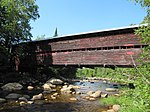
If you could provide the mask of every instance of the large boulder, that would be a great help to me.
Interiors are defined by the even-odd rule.
[[[9,94],[4,98],[9,99],[11,99],[16,100],[21,97],[22,97],[22,95],[15,93],[11,93]]]
[[[8,83],[1,87],[3,90],[10,91],[20,90],[24,87],[20,84],[18,83]]]
[[[54,85],[62,85],[63,83],[63,81],[59,79],[58,79],[53,78],[49,80],[45,83],[50,83]]]

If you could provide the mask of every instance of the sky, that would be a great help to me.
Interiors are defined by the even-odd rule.
[[[39,6],[39,10],[40,18],[35,21],[31,21],[31,26],[33,29],[32,28],[31,32],[33,36],[33,40],[38,36],[45,35],[46,38],[50,38],[54,36],[55,29],[57,28],[58,32],[58,36],[68,35],[69,34],[73,34],[91,31],[113,28],[128,26],[132,24],[138,24],[143,20],[146,15],[146,11],[139,5],[132,2],[131,1],[133,0],[36,0],[36,4]]]

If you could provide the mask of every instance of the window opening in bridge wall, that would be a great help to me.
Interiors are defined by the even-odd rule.
[[[135,45],[134,48],[143,48],[147,45]]]
[[[112,50],[116,49],[114,50],[121,49],[128,49],[137,48],[137,49],[142,48],[147,45],[137,45],[131,44],[133,45],[129,44],[131,45],[127,44],[123,45],[125,46],[111,46],[105,47],[91,48],[87,48],[75,49],[61,50],[56,51],[58,50],[54,51],[45,51],[37,52],[38,55],[39,53],[38,57],[40,58],[44,58],[44,57],[48,52],[48,55],[52,55],[49,53],[55,53],[64,52],[68,52],[83,51],[90,51],[105,50]]]
[[[121,47],[117,46],[114,46],[114,49],[119,49]]]
[[[141,44],[140,48],[144,48],[145,46],[144,45],[142,46]]]
[[[128,50],[129,49],[134,48],[134,46],[126,46]]]
[[[98,50],[102,50],[102,47],[98,48],[96,49]]]
[[[120,46],[121,49],[127,49],[127,47],[125,46]]]
[[[135,45],[134,48],[141,48],[143,47],[139,45]]]
[[[103,47],[103,50],[108,50],[108,47]]]
[[[108,47],[107,50],[111,50],[115,48],[112,47]]]

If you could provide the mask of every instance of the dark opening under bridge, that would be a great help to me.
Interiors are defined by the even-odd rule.
[[[91,32],[88,32],[77,34],[62,36],[55,38],[37,41],[34,41],[26,43],[26,44],[28,48],[24,47],[25,48],[24,53],[25,57],[21,60],[22,66],[33,66],[33,64],[35,64],[39,66],[42,65],[47,66],[45,65],[52,66],[109,66],[120,66],[124,67],[129,66],[133,66],[137,64],[136,60],[139,56],[141,52],[141,47],[142,49],[145,45],[140,42],[140,38],[136,35],[134,34],[134,30],[138,28],[139,26],[137,25],[135,26],[131,26],[119,28],[110,29]]]

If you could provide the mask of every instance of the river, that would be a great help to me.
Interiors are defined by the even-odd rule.
[[[101,104],[101,98],[99,98],[93,101],[90,101],[84,98],[88,94],[85,94],[89,91],[92,91],[101,90],[103,94],[104,93],[110,94],[108,95],[119,93],[117,92],[109,92],[105,91],[106,88],[111,87],[111,88],[115,86],[115,88],[119,88],[120,86],[115,84],[111,84],[101,80],[96,80],[98,81],[89,81],[91,82],[85,81],[80,81],[72,82],[73,85],[76,85],[81,87],[80,89],[76,89],[76,91],[80,91],[81,94],[64,94],[58,93],[60,94],[58,98],[54,100],[39,100],[35,102],[32,104],[20,105],[18,102],[14,101],[7,101],[7,103],[1,104],[0,105],[0,112],[101,112],[108,109],[107,108],[107,107]],[[37,94],[41,92],[41,90],[40,89],[35,91],[35,90],[28,92],[25,90],[20,92],[23,94],[27,94],[31,96],[34,94]],[[71,101],[70,98],[72,98],[72,97],[77,99],[77,101]],[[44,97],[49,97],[50,94],[48,94]]]

